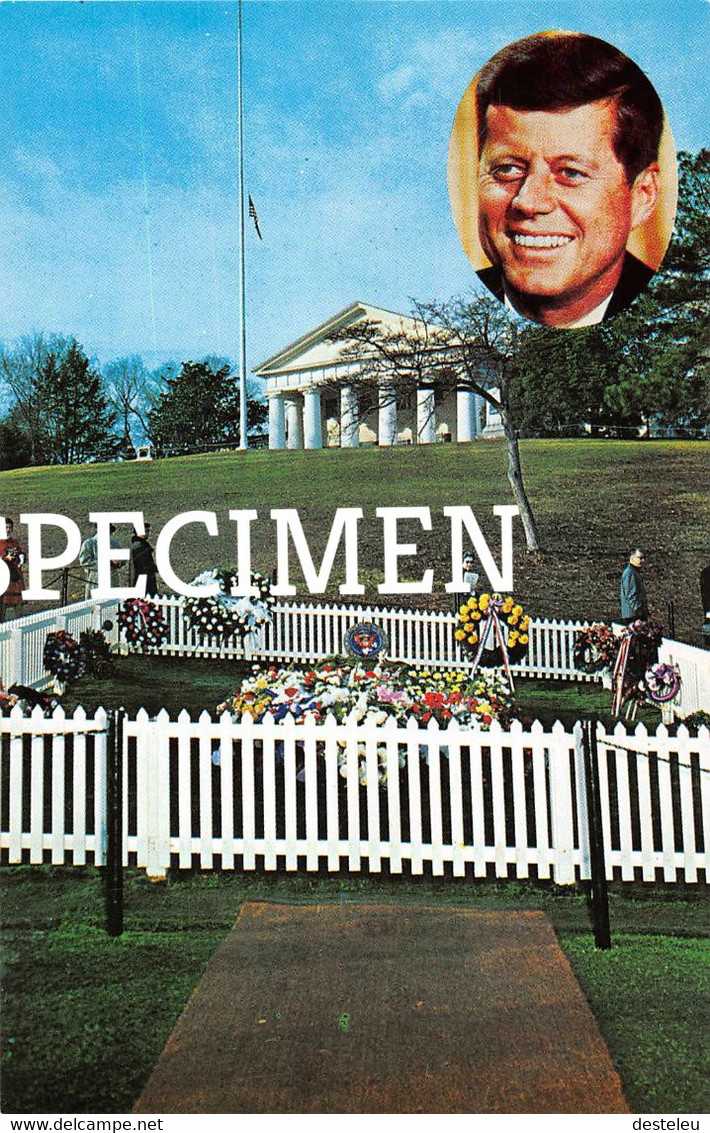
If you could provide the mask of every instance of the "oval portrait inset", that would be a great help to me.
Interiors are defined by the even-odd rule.
[[[552,327],[572,328],[597,324],[626,309],[646,286],[663,259],[672,231],[677,200],[677,167],[674,143],[659,97],[643,71],[617,48],[595,37],[573,32],[542,32],[517,41],[497,52],[473,77],[458,108],[450,138],[448,173],[451,208],[462,245],[481,282],[503,303],[532,321]]]

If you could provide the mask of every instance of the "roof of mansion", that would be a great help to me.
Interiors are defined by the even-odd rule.
[[[391,331],[412,330],[419,324],[411,317],[358,301],[351,304],[302,336],[292,342],[253,369],[262,379],[299,370],[309,370],[339,365],[345,361],[342,356],[344,343],[332,340],[332,336],[353,323],[368,320],[381,324],[386,329]]]

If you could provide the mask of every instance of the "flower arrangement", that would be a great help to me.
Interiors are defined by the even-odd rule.
[[[644,677],[644,686],[649,699],[656,704],[664,704],[673,700],[680,690],[681,684],[681,678],[678,666],[670,663],[662,663],[658,662],[647,670]]]
[[[323,720],[330,714],[339,722],[351,719],[358,723],[371,722],[379,727],[392,718],[402,723],[412,716],[425,726],[433,719],[443,726],[456,719],[463,727],[476,722],[484,729],[511,710],[511,696],[506,683],[494,674],[472,681],[464,671],[441,672],[421,671],[358,663],[352,666],[334,664],[303,670],[270,668],[244,680],[233,696],[217,708],[218,713],[228,712],[237,719],[248,713],[257,723],[269,715],[279,722],[289,716],[298,723]],[[377,750],[379,783],[385,783],[387,774],[387,747],[378,743]],[[361,783],[366,783],[365,744],[358,744],[358,776]],[[341,774],[347,775],[347,745],[344,739],[340,742],[339,763]],[[399,761],[403,766],[404,756],[400,752]]]
[[[603,623],[596,623],[584,629],[576,631],[574,638],[573,653],[574,667],[582,672],[589,674],[612,669],[619,650],[619,640],[610,627]]]
[[[101,631],[88,629],[82,632],[79,638],[79,644],[83,654],[85,663],[85,671],[89,675],[101,678],[108,676],[114,669],[114,661],[109,643]]]
[[[0,681],[0,713],[4,710],[9,710],[17,704],[19,699],[17,695],[6,690]]]
[[[276,600],[271,591],[272,580],[256,572],[251,573],[251,585],[258,590],[258,596],[232,596],[231,590],[238,584],[235,572],[213,569],[201,573],[191,584],[198,586],[217,582],[221,590],[213,597],[189,598],[185,601],[184,613],[189,625],[205,636],[223,638],[239,636],[243,639],[271,620],[270,608]]]
[[[662,641],[662,625],[652,621],[637,620],[626,627],[621,635],[619,649],[613,672],[613,686],[612,711],[615,715],[619,714],[623,705],[627,703],[627,718],[630,711],[635,714],[636,707],[646,699],[648,694],[644,675],[655,666],[658,660],[658,648]]]
[[[79,644],[71,634],[64,630],[58,630],[48,634],[46,638],[43,653],[43,663],[46,670],[53,675],[58,682],[65,683],[76,679],[82,675],[85,669],[85,660],[83,652]]]
[[[22,579],[21,569],[25,560],[25,556],[19,545],[11,545],[6,548],[2,557],[8,565],[11,580],[16,582]]]
[[[485,666],[500,666],[505,660],[501,642],[505,645],[508,660],[519,660],[525,655],[529,642],[530,617],[525,612],[523,606],[510,595],[484,593],[480,596],[472,595],[459,609],[458,624],[454,634],[456,640],[468,651],[477,654],[485,652]],[[492,622],[498,624],[502,638],[498,635]]]
[[[118,614],[118,624],[121,632],[128,643],[142,649],[159,646],[168,636],[168,627],[157,605],[148,599],[138,598],[130,598],[124,602]]]
[[[661,644],[663,636],[663,628],[661,624],[651,620],[636,620],[627,627],[626,632],[630,633],[638,641],[644,643],[651,647],[657,647]]]

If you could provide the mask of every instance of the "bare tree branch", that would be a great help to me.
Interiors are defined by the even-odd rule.
[[[540,548],[537,526],[524,484],[517,434],[509,398],[513,359],[518,333],[515,320],[498,301],[487,296],[441,302],[413,302],[413,318],[402,321],[400,329],[385,327],[373,320],[362,320],[332,334],[329,340],[342,343],[341,360],[351,366],[353,377],[341,379],[341,386],[356,380],[359,389],[364,385],[376,389],[383,405],[396,401],[398,393],[431,387],[446,390],[464,389],[477,394],[499,413],[507,446],[509,483],[522,520],[528,549],[535,552]]]

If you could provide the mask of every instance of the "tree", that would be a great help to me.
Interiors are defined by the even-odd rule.
[[[0,374],[10,401],[10,411],[5,423],[13,429],[12,446],[15,453],[24,452],[29,464],[66,463],[108,458],[114,454],[117,446],[113,435],[114,420],[104,395],[101,376],[92,369],[88,359],[76,340],[57,335],[45,336],[38,333],[23,337],[15,348],[0,352]],[[24,437],[24,445],[20,445],[20,436]]]
[[[625,311],[608,322],[592,327],[563,333],[543,327],[529,327],[519,335],[513,387],[516,420],[525,433],[576,432],[584,425],[636,431],[639,425],[667,426],[692,435],[707,427],[710,402],[708,375],[708,274],[710,270],[710,150],[694,155],[679,153],[680,184],[676,230],[663,263],[646,292]]]
[[[682,151],[678,154],[679,178],[679,196],[674,235],[661,268],[652,282],[650,290],[658,308],[653,328],[663,347],[654,354],[653,379],[662,395],[661,414],[691,428],[707,428],[710,406],[710,383],[708,337],[710,326],[710,301],[708,297],[708,285],[710,273],[710,149],[702,149],[695,156]]]
[[[219,359],[210,358],[199,362],[183,362],[178,374],[168,371],[164,388],[147,416],[149,435],[163,451],[187,451],[239,444],[239,385],[228,364]],[[267,408],[252,396],[247,399],[248,427],[252,428],[266,420]]]
[[[136,442],[140,443],[149,434],[148,423],[148,413],[156,396],[156,392],[152,378],[147,372],[142,358],[136,355],[117,359],[107,364],[103,372],[107,394],[116,412],[121,440],[121,450],[127,455],[135,455]]]
[[[380,390],[389,387],[393,398],[401,390],[414,390],[421,384],[435,383],[439,389],[466,388],[486,400],[500,415],[507,446],[509,483],[523,523],[528,550],[537,551],[540,547],[537,526],[524,484],[516,429],[511,404],[511,382],[518,331],[516,322],[497,300],[484,296],[439,303],[414,303],[414,318],[403,323],[400,330],[385,330],[378,323],[368,320],[354,323],[333,335],[333,339],[344,343],[342,358],[357,365],[359,385],[366,382]]]
[[[26,466],[31,463],[31,454],[29,440],[25,430],[17,423],[14,409],[7,416],[0,424],[0,470],[7,470]]]
[[[21,338],[14,349],[5,349],[0,352],[0,378],[10,401],[14,427],[21,430],[26,437],[29,450],[29,464],[45,463],[46,419],[44,397],[44,371],[50,357],[61,358],[66,352],[70,343],[64,337],[56,335],[45,336],[39,332]]]
[[[61,357],[50,352],[42,369],[41,386],[43,423],[46,450],[45,455],[49,463],[64,464],[110,459],[117,452],[118,442],[114,434],[115,416],[104,393],[100,374],[92,369],[88,358],[75,340],[71,340],[65,353]]]

